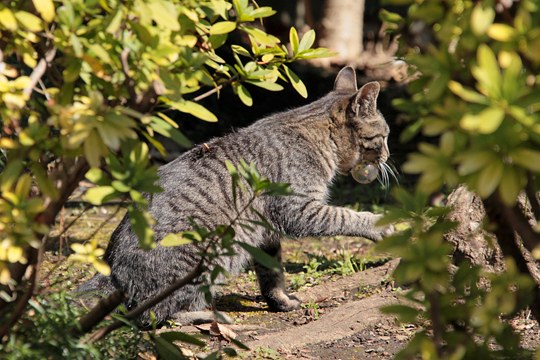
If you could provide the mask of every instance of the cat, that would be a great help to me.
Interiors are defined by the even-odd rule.
[[[157,221],[153,227],[158,246],[153,250],[145,251],[140,248],[127,214],[112,235],[104,258],[111,267],[111,277],[97,275],[80,290],[109,287],[123,290],[128,295],[127,306],[134,307],[188,273],[198,262],[197,248],[192,244],[176,247],[159,246],[159,241],[169,233],[177,233],[191,229],[190,219],[210,230],[220,224],[229,224],[235,213],[231,199],[231,176],[225,164],[227,160],[236,165],[242,160],[254,163],[260,174],[275,182],[289,183],[294,195],[277,197],[265,196],[257,198],[253,205],[275,229],[293,238],[342,235],[363,237],[376,241],[393,231],[391,227],[375,227],[380,216],[369,212],[357,212],[350,209],[327,204],[329,186],[337,174],[348,174],[355,165],[361,162],[376,164],[384,174],[389,153],[387,143],[389,127],[375,104],[381,87],[377,82],[366,83],[358,91],[355,70],[346,66],[338,74],[332,91],[320,99],[305,106],[266,117],[247,127],[194,148],[159,169],[159,184],[164,191],[151,196],[149,211]],[[208,307],[204,294],[194,284],[185,286],[151,309],[158,324],[169,319],[181,319],[186,312],[197,312]],[[300,300],[286,292],[283,272],[269,269],[255,262],[254,266],[262,295],[272,311],[291,311],[300,307]],[[252,232],[235,225],[236,238],[260,249],[281,262],[280,235],[262,227],[255,228]],[[231,275],[237,273],[252,262],[249,254],[240,248],[235,256],[221,263]],[[150,324],[149,310],[138,320],[143,324]],[[239,208],[246,199],[239,198]]]

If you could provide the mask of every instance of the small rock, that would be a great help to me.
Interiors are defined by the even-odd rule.
[[[382,353],[386,350],[382,347],[378,347],[376,350],[376,352],[381,353]]]
[[[375,349],[369,348],[371,349],[366,349],[365,352],[367,353],[371,353],[375,351]]]

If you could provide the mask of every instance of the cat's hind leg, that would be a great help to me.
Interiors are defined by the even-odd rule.
[[[194,324],[194,325],[206,323],[210,323],[214,321],[224,324],[230,324],[234,323],[234,320],[226,314],[218,311],[214,312],[210,310],[202,310],[200,311],[186,311],[178,312],[172,315],[171,320],[179,323],[183,325],[189,325]]]
[[[263,247],[262,248],[266,253],[278,260],[280,267],[279,271],[267,268],[255,261],[255,270],[258,280],[261,292],[271,310],[281,312],[291,311],[300,308],[301,302],[299,299],[292,295],[287,294],[286,290],[284,273],[281,267],[281,245],[277,237]]]

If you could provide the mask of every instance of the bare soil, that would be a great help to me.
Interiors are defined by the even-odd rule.
[[[251,359],[389,359],[395,356],[421,327],[417,324],[397,324],[393,318],[380,312],[379,307],[399,302],[401,289],[393,287],[391,274],[399,260],[385,258],[373,253],[372,242],[359,238],[336,237],[319,239],[306,239],[297,242],[289,241],[284,242],[284,260],[291,292],[303,300],[303,308],[289,313],[269,313],[266,304],[259,294],[254,274],[248,271],[231,279],[228,285],[224,287],[217,305],[218,309],[227,313],[236,322],[226,326],[236,338],[248,346],[251,350],[239,352],[242,358]],[[42,286],[72,289],[92,275],[93,269],[88,265],[75,265],[65,258],[70,252],[68,244],[96,239],[105,247],[108,237],[121,218],[123,211],[116,211],[116,207],[82,212],[82,207],[67,210],[65,216],[65,226],[79,214],[78,223],[62,235],[62,250],[58,248],[58,241],[46,252],[41,281]],[[522,335],[522,347],[531,351],[540,345],[540,328],[527,312],[511,320],[512,325]],[[202,350],[188,347],[184,349],[186,354],[195,357],[227,343],[210,337],[206,348]],[[204,327],[184,326],[172,324],[159,331],[180,331],[197,334],[204,333]],[[145,351],[140,354],[140,359],[156,359],[155,354]],[[357,261],[353,267],[347,266],[347,259]]]

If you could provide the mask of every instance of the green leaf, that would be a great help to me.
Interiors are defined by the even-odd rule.
[[[122,19],[124,14],[122,10],[120,9],[115,13],[106,29],[106,32],[114,35],[119,29],[122,24]]]
[[[152,117],[152,121],[149,126],[155,131],[160,134],[175,141],[176,143],[185,148],[190,148],[192,145],[191,141],[183,134],[178,130],[179,129],[174,128],[179,126],[171,120],[170,122],[156,117]],[[164,114],[159,114],[163,119]],[[174,127],[171,122],[176,126]],[[171,119],[167,117],[169,120]]]
[[[49,23],[53,21],[55,16],[55,8],[52,0],[33,0],[33,2],[34,6],[44,20]]]
[[[38,32],[42,30],[43,30],[42,23],[41,19],[34,15],[28,12],[24,11],[17,11],[14,15],[17,20],[23,27],[32,32]]]
[[[403,22],[403,18],[397,13],[391,12],[385,9],[381,9],[379,12],[379,18],[384,22],[392,24],[399,24]]]
[[[454,81],[450,81],[448,84],[449,89],[456,95],[466,101],[479,104],[483,104],[487,105],[489,102],[487,98],[483,95],[471,89],[464,87],[461,83]]]
[[[182,353],[178,347],[177,347],[171,342],[164,338],[160,336],[151,336],[154,340],[156,349],[160,359],[166,360],[170,360],[187,359]]]
[[[15,159],[14,161],[10,161],[4,169],[1,175],[0,190],[3,192],[8,192],[16,181],[17,181],[24,167],[22,161]]]
[[[182,234],[171,234],[173,233],[167,235],[159,242],[163,246],[169,247],[180,246],[192,243],[192,240],[189,239],[182,236]]]
[[[179,101],[177,102],[169,100],[164,99],[165,103],[170,106],[178,110],[183,112],[188,113],[203,120],[210,122],[215,122],[218,120],[217,117],[204,107],[196,102],[190,101]]]
[[[513,206],[517,200],[519,194],[523,188],[524,184],[524,180],[519,172],[513,167],[506,166],[504,169],[499,188],[499,193],[502,200],[507,206]]]
[[[231,45],[231,49],[236,53],[243,56],[250,57],[251,57],[251,54],[246,49],[241,46],[237,45]]]
[[[507,42],[513,40],[518,34],[516,30],[512,27],[506,24],[497,23],[490,26],[487,31],[488,36],[495,40],[503,42]]]
[[[263,45],[267,46],[272,47],[280,43],[280,40],[276,37],[272,35],[268,34],[261,30],[257,28],[249,26],[243,25],[242,25],[241,29],[247,33],[257,42]]]
[[[306,88],[304,84],[300,79],[290,68],[283,64],[283,68],[285,72],[291,83],[295,89],[302,97],[307,98],[308,93]]]
[[[272,7],[264,6],[263,6],[254,10],[250,13],[250,16],[254,18],[262,18],[271,16],[275,14],[277,12],[271,8]]]
[[[484,134],[488,134],[492,133],[498,129],[504,118],[505,114],[503,110],[499,108],[495,107],[489,107],[477,114],[465,114],[460,121],[460,126],[464,129],[473,132],[478,132]]]
[[[151,11],[152,15],[152,19],[161,27],[176,31],[180,30],[180,24],[178,20],[178,14],[177,7],[171,2],[166,1],[162,0],[153,0],[148,3],[148,7]]]
[[[298,47],[298,51],[301,52],[310,49],[314,43],[315,39],[315,31],[312,29],[305,33],[302,38],[300,42]]]
[[[159,336],[166,340],[170,342],[179,341],[197,346],[202,347],[206,346],[206,343],[202,341],[191,335],[178,331],[172,331],[168,332],[164,332],[159,334]]]
[[[13,31],[17,30],[18,25],[15,17],[12,11],[8,8],[3,8],[1,9],[0,10],[0,24],[7,29],[11,31]]]
[[[245,81],[248,83],[265,89],[271,91],[279,91],[283,90],[283,86],[279,84],[273,82],[263,81]]]
[[[101,169],[97,168],[92,168],[86,173],[85,177],[90,181],[95,184],[100,185],[105,185],[108,180],[106,174]]]
[[[58,189],[54,186],[52,182],[48,177],[46,172],[40,164],[34,163],[31,166],[32,172],[41,191],[47,196],[48,196],[54,200],[58,198]]]
[[[498,63],[494,53],[487,44],[480,44],[477,51],[477,65],[470,70],[478,82],[478,87],[482,92],[491,97],[497,99],[500,97],[501,93],[500,86],[501,88],[502,77]]]
[[[235,30],[237,26],[235,22],[229,21],[224,21],[213,24],[210,29],[210,34],[213,35],[227,34]]]
[[[153,220],[148,212],[144,211],[144,212],[133,206],[130,206],[128,209],[130,223],[134,232],[137,236],[139,240],[139,245],[144,249],[153,249],[156,245],[154,241],[154,232],[151,227],[151,223]]]
[[[94,205],[100,205],[104,203],[108,199],[113,198],[117,191],[111,186],[97,186],[99,187],[89,188],[84,196],[84,199]]]
[[[520,148],[513,150],[509,154],[513,162],[528,170],[532,171],[536,173],[540,173],[540,151],[530,149],[524,147],[520,147]]]
[[[271,256],[259,248],[255,247],[243,242],[237,242],[238,245],[244,249],[251,255],[253,256],[254,260],[267,268],[275,271],[279,271],[281,267],[277,259]]]
[[[459,164],[458,168],[458,172],[460,176],[464,176],[469,175],[481,169],[489,163],[496,159],[495,155],[491,152],[487,151],[470,151],[463,155]]]
[[[314,49],[309,49],[301,52],[296,55],[296,59],[312,59],[319,58],[332,57],[337,55],[337,52],[331,50],[326,48],[318,48]]]
[[[385,314],[391,314],[397,316],[401,322],[408,323],[415,323],[420,312],[420,311],[412,307],[405,305],[401,305],[397,304],[395,305],[389,305],[382,307],[380,311]]]
[[[237,93],[241,101],[247,106],[252,106],[253,102],[253,100],[250,93],[249,92],[243,85],[239,84],[236,86]]]
[[[478,2],[474,8],[471,14],[470,21],[471,19],[471,28],[474,34],[478,36],[483,35],[493,22],[495,17],[495,13],[494,9],[490,6],[485,6]]]
[[[293,55],[295,55],[298,53],[299,47],[299,38],[296,30],[293,26],[292,28],[291,26],[289,34],[289,39],[292,51],[293,51]]]
[[[476,187],[476,191],[482,198],[486,198],[492,194],[495,190],[499,184],[502,178],[504,167],[502,163],[498,159],[488,164],[480,173]]]

